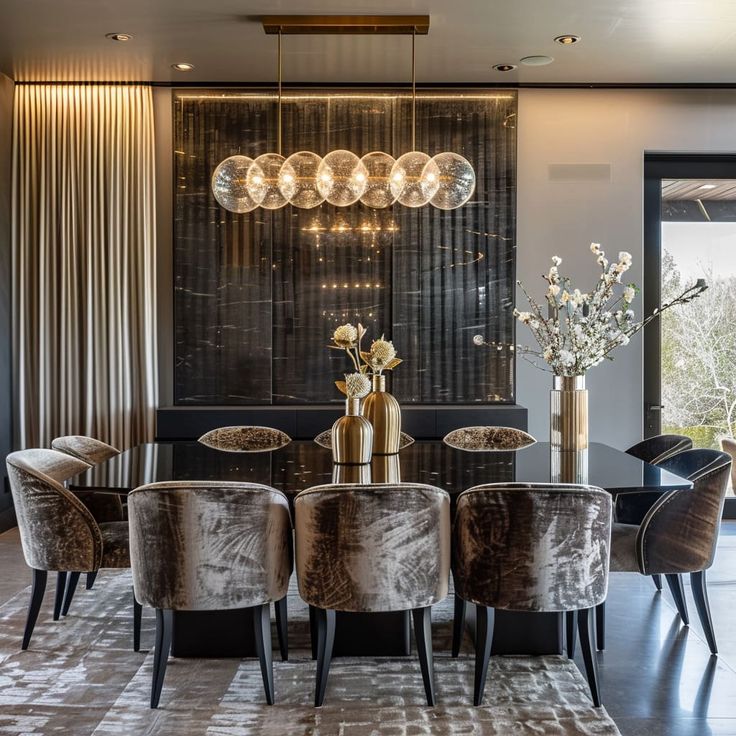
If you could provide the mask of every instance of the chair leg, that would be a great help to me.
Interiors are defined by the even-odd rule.
[[[566,644],[568,659],[574,659],[577,637],[577,633],[576,629],[577,625],[577,618],[576,611],[567,611],[565,615],[566,623]]]
[[[431,618],[431,606],[412,610],[416,643],[425,692],[428,706],[435,706],[433,657]]]
[[[582,609],[577,612],[578,622],[578,631],[583,659],[592,699],[595,707],[600,707],[601,704],[598,681],[597,658],[593,645],[593,609]]]
[[[705,634],[711,652],[714,656],[718,651],[714,633],[710,610],[706,584],[706,574],[704,569],[703,571],[695,572],[690,574],[692,590],[699,618]]]
[[[315,695],[315,707],[320,707],[323,703],[332,655],[334,641],[336,617],[335,611],[315,608],[315,613],[317,629],[317,671]]]
[[[136,652],[140,651],[141,620],[142,616],[142,605],[136,600],[135,593],[133,590],[133,648]]]
[[[275,602],[275,617],[280,653],[282,661],[288,661],[288,625],[287,598],[285,595],[283,598]]]
[[[151,708],[157,708],[159,703],[171,645],[171,638],[173,626],[173,610],[156,609],[156,628],[151,699]]]
[[[466,601],[456,593],[454,597],[454,612],[453,627],[452,650],[452,657],[458,657],[462,642],[465,621],[466,607]]]
[[[605,606],[605,601],[596,606],[595,611],[595,618],[596,646],[597,650],[601,651],[605,650],[605,615],[606,611]]]
[[[492,639],[491,610],[484,606],[476,605],[476,630],[475,653],[474,696],[474,705],[479,706],[482,702],[490,656]]]
[[[316,662],[318,653],[317,651],[318,637],[317,614],[317,609],[313,606],[309,605],[310,642],[311,646],[311,657]]]
[[[67,578],[64,598],[61,613],[62,616],[66,616],[68,612],[77,586],[81,573],[79,572],[70,572]]]
[[[274,705],[274,691],[271,634],[270,604],[266,604],[253,607],[254,636],[256,652],[259,659],[267,705]]]
[[[662,591],[662,576],[659,574],[654,574],[653,576],[652,574],[652,579],[657,590],[660,592]]]
[[[65,594],[66,587],[67,571],[61,571],[57,573],[57,579],[53,615],[53,620],[58,622],[60,616]]]
[[[38,616],[45,591],[47,580],[47,572],[42,570],[33,569],[33,579],[31,599],[29,605],[26,624],[22,641],[22,650],[27,650]]]
[[[684,625],[689,625],[689,618],[682,579],[679,574],[666,574],[665,577],[675,602],[677,610],[681,618]]]
[[[92,589],[98,573],[97,570],[93,572],[88,572],[86,575],[86,589],[88,590]]]

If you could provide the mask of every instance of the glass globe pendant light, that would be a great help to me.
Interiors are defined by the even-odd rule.
[[[260,192],[256,192],[248,187],[248,176],[256,178],[263,177],[263,173],[259,166],[250,158],[242,155],[234,155],[223,160],[216,168],[213,174],[211,184],[216,201],[224,208],[232,212],[240,214],[250,212],[261,204],[262,198]]]
[[[301,151],[295,153],[288,157],[281,168],[279,176],[279,186],[282,193],[293,206],[304,209],[310,209],[319,205],[325,200],[317,186],[317,173],[323,159],[313,152]]]
[[[347,150],[337,150],[329,153],[323,158],[317,170],[316,183],[319,192],[327,202],[336,206],[348,206],[358,201],[365,192],[368,181],[368,172],[365,166],[357,155]]]
[[[473,167],[463,156],[452,152],[444,152],[434,156],[432,160],[438,171],[439,186],[430,201],[432,205],[440,209],[449,210],[459,208],[469,200],[475,189],[476,179]]]
[[[374,151],[363,156],[361,161],[367,172],[367,182],[365,190],[359,200],[367,206],[378,209],[387,207],[397,201],[391,187],[391,172],[396,160],[390,155],[380,151]]]

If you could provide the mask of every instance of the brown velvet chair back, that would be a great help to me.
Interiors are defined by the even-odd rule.
[[[631,455],[645,462],[652,464],[658,464],[678,453],[687,450],[692,449],[693,445],[692,439],[684,435],[668,434],[651,437],[643,440],[627,449],[626,453]]]
[[[9,454],[6,462],[25,561],[31,568],[46,571],[94,571],[99,568],[102,556],[102,538],[100,529],[89,511],[75,496],[61,485],[62,481],[89,468],[89,464],[70,456],[50,449],[28,449]]]
[[[349,484],[317,486],[302,492],[295,498],[296,562],[300,595],[307,603],[322,609],[361,612],[397,611],[429,606],[444,598],[448,593],[450,558],[450,497],[445,491],[430,485],[399,483],[395,484],[356,485]]]
[[[208,610],[231,609],[260,605],[283,598],[286,594],[292,566],[291,543],[291,520],[286,495],[272,488],[254,483],[189,481],[155,483],[139,487],[129,494],[130,547],[134,586],[137,600],[156,609],[187,610]]]
[[[720,442],[722,451],[728,454],[732,458],[731,477],[731,482],[732,488],[736,489],[736,440],[729,438],[722,438]]]
[[[640,526],[637,538],[637,557],[640,570],[643,574],[662,574],[696,572],[707,569],[712,565],[717,543],[724,500],[731,468],[731,457],[727,454],[713,449],[692,449],[677,454],[659,464],[663,468],[692,481],[693,489],[673,491],[662,495],[647,513]]]
[[[458,497],[453,540],[453,575],[457,592],[462,599],[488,607],[521,611],[566,611],[594,607],[605,599],[607,591],[612,510],[611,495],[596,487],[571,485],[510,483],[482,485],[465,491]]]
[[[120,453],[116,448],[102,441],[86,436],[70,435],[56,438],[52,442],[52,448],[59,451],[80,459],[92,465],[98,464]]]
[[[522,430],[510,427],[482,426],[473,426],[453,430],[442,439],[444,443],[456,449],[468,451],[487,451],[516,450],[536,443],[535,438]]]
[[[274,428],[257,426],[229,426],[211,430],[200,437],[198,441],[203,444],[214,449],[230,452],[263,452],[278,449],[290,443],[291,439],[287,434]]]

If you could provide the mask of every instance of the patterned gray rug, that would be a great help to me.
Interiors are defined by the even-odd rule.
[[[0,606],[0,734],[19,736],[55,734],[129,736],[241,736],[255,734],[266,736],[375,736],[417,736],[425,734],[522,735],[614,735],[620,733],[604,709],[592,708],[586,682],[574,664],[563,657],[492,657],[483,707],[472,707],[473,658],[467,641],[460,659],[449,656],[452,609],[450,598],[435,608],[433,630],[438,707],[426,708],[417,658],[334,659],[323,709],[312,708],[315,668],[308,651],[307,609],[295,595],[289,597],[290,662],[274,661],[276,705],[266,707],[257,660],[169,660],[159,711],[149,710],[154,622],[152,611],[144,610],[142,652],[134,653],[131,648],[130,572],[102,571],[93,591],[78,590],[69,615],[58,623],[51,620],[53,590],[49,590],[28,652],[19,651],[29,590]]]

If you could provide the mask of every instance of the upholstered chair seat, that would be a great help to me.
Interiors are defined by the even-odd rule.
[[[536,612],[577,611],[578,631],[593,702],[600,706],[595,655],[592,646],[592,609],[605,599],[607,592],[612,510],[612,500],[608,493],[599,488],[573,485],[512,483],[482,485],[467,490],[458,496],[453,535],[453,574],[456,592],[456,607],[454,655],[458,653],[466,602],[476,604],[476,650],[474,704],[481,705],[492,640],[490,609]]]
[[[199,442],[214,449],[229,452],[263,452],[275,450],[285,446],[291,442],[291,438],[285,433],[274,428],[257,426],[229,426],[211,430],[200,437]]]
[[[315,443],[325,448],[330,449],[332,448],[332,443],[331,430],[326,430],[318,434],[314,439]],[[415,442],[414,438],[404,432],[400,432],[399,450],[411,445]]]
[[[639,525],[614,524],[610,565],[614,571],[634,572],[646,575],[665,575],[683,623],[689,623],[681,574],[690,573],[693,594],[704,631],[712,653],[718,652],[710,615],[705,576],[714,559],[720,527],[721,515],[731,467],[731,457],[725,453],[708,449],[692,449],[675,454],[660,462],[659,466],[692,481],[693,489],[672,491],[662,494],[649,510]]]
[[[292,566],[292,528],[288,502],[284,494],[270,487],[251,483],[190,481],[155,483],[137,488],[129,494],[129,514],[132,564],[135,593],[138,600],[156,609],[156,641],[151,699],[151,708],[158,706],[171,644],[174,612],[252,608],[256,649],[259,657],[267,703],[274,703],[269,603],[277,605],[277,623],[283,658],[286,658],[286,597]]]
[[[129,566],[127,522],[110,522],[99,525],[84,504],[61,484],[63,480],[87,469],[88,464],[78,459],[54,450],[30,449],[9,454],[6,461],[24,556],[27,564],[33,569],[33,589],[22,647],[27,649],[37,619],[45,590],[48,571],[58,571],[54,617],[57,621],[61,613],[68,573],[95,572],[102,567],[124,568]],[[134,602],[134,649],[139,649],[141,608]]]
[[[488,451],[517,450],[536,443],[535,438],[523,431],[512,427],[478,426],[473,426],[453,430],[442,439],[444,443],[456,449],[467,451]]]
[[[332,653],[337,611],[358,612],[412,611],[421,669],[428,705],[435,704],[431,636],[431,606],[444,598],[448,593],[450,560],[450,497],[444,490],[423,484],[394,484],[317,486],[302,492],[295,498],[296,566],[300,595],[310,605],[317,629],[317,674],[315,706],[323,702]]]

